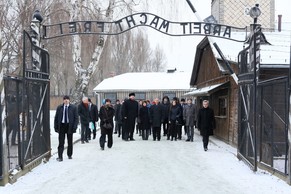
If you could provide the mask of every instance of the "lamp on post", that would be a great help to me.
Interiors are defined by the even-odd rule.
[[[257,116],[256,118],[257,112],[257,102],[256,104],[257,98],[257,86],[258,74],[257,72],[259,68],[260,59],[260,55],[259,51],[260,47],[260,41],[261,39],[259,31],[260,31],[260,26],[257,22],[257,18],[261,15],[261,11],[259,8],[259,4],[256,4],[255,6],[250,9],[249,14],[254,20],[253,19],[253,24],[251,24],[251,29],[250,54],[250,68],[253,72],[253,97],[252,99],[253,103],[252,109],[253,107],[253,127],[254,153],[254,171],[257,171],[257,120]]]
[[[254,20],[254,24],[258,23],[257,22],[257,18],[261,15],[261,10],[259,8],[259,4],[256,4],[255,7],[252,7],[249,12],[249,14]]]

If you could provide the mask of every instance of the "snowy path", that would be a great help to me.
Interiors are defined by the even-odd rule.
[[[276,177],[262,171],[254,173],[242,162],[235,157],[236,150],[233,148],[213,138],[209,146],[209,151],[205,152],[202,148],[201,136],[195,134],[194,142],[176,141],[168,141],[163,137],[160,142],[148,141],[143,141],[137,136],[135,142],[126,142],[122,141],[114,134],[114,144],[112,149],[106,149],[102,152],[99,148],[98,141],[94,140],[87,144],[82,144],[78,143],[74,145],[74,152],[72,160],[68,160],[65,154],[63,162],[57,162],[55,154],[48,163],[43,164],[36,168],[30,173],[21,178],[14,184],[0,188],[0,194],[44,194],[48,193],[61,194],[71,193],[96,194],[102,193],[119,194],[129,193],[132,194],[183,194],[204,193],[208,194],[219,193],[223,194],[230,193],[241,194],[254,193],[258,194],[263,193],[291,193],[291,187],[281,180]]]

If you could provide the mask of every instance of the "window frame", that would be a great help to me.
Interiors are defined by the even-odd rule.
[[[227,96],[220,96],[218,99],[218,116],[221,117],[227,117],[227,113],[228,115],[227,111],[228,107],[228,103]]]

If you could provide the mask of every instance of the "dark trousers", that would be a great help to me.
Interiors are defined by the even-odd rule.
[[[125,126],[128,133],[127,139],[128,138],[133,139],[135,124],[135,118],[128,118],[127,120],[126,118],[125,124],[126,122]]]
[[[125,120],[122,125],[122,139],[124,140],[128,140],[128,132]]]
[[[136,134],[141,134],[140,123],[137,123],[136,126]]]
[[[170,137],[171,135],[172,140],[175,139],[176,141],[177,137],[177,128],[176,121],[171,121],[169,128],[168,134],[167,138],[168,136],[168,140]]]
[[[153,127],[153,140],[157,140],[156,139],[160,140],[161,138],[161,127]]]
[[[89,128],[89,124],[82,124],[81,122],[81,141],[87,141],[88,139],[88,133],[90,129]]]
[[[92,121],[94,128],[92,131],[89,127],[88,136],[89,141],[91,139],[91,135],[93,132],[93,139],[97,138],[96,137],[96,126],[95,122],[93,122]]]
[[[101,149],[102,148],[104,148],[106,139],[106,134],[108,139],[107,143],[107,147],[110,148],[112,147],[113,143],[113,137],[112,132],[113,134],[113,129],[105,129],[101,128],[101,135],[99,141]]]
[[[204,148],[208,148],[209,139],[209,135],[203,135],[203,146]]]
[[[168,119],[165,119],[162,125],[163,127],[163,134],[165,137],[168,133],[169,129]]]
[[[65,136],[67,133],[67,138],[68,144],[67,153],[68,157],[72,156],[73,152],[73,134],[68,134],[67,131],[68,133],[69,124],[61,124],[61,125],[58,138],[59,142],[58,149],[58,156],[59,158],[63,158],[63,154],[65,141]]]
[[[182,125],[178,124],[176,126],[178,139],[181,140],[182,136]]]
[[[119,129],[118,130],[119,126],[118,121],[115,121],[114,129],[114,133],[117,133]]]
[[[128,125],[129,129],[129,138],[132,139],[133,139],[134,132],[135,126],[135,118],[133,121],[129,122],[129,127]]]
[[[184,127],[186,131],[187,136],[187,140],[192,141],[193,141],[194,137],[194,126],[184,126]]]
[[[149,135],[150,131],[150,129],[143,129],[141,130],[142,136],[143,141],[144,140],[148,140]]]
[[[141,135],[143,140],[148,140],[149,135],[150,131],[150,129],[147,129],[142,122],[141,124],[140,122],[140,127]]]
[[[118,137],[120,137],[121,133],[122,125],[120,122],[116,121],[115,122],[115,131],[113,131],[118,133]]]

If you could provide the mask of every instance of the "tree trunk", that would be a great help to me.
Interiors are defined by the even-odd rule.
[[[75,85],[72,95],[72,99],[71,102],[75,104],[79,102],[83,96],[88,96],[88,88],[91,77],[94,73],[97,68],[98,64],[100,58],[105,44],[107,39],[107,36],[100,37],[99,42],[98,42],[94,51],[90,62],[87,69],[84,68],[82,63],[81,54],[81,41],[80,36],[76,35],[74,36],[73,37],[73,57],[75,73],[76,74]],[[72,2],[73,8],[72,13],[72,21],[77,20],[79,19],[80,15],[80,10],[81,4],[83,1],[82,2],[73,0]],[[109,5],[106,12],[106,21],[112,21],[113,15],[113,6],[115,2],[115,0],[110,0]]]

